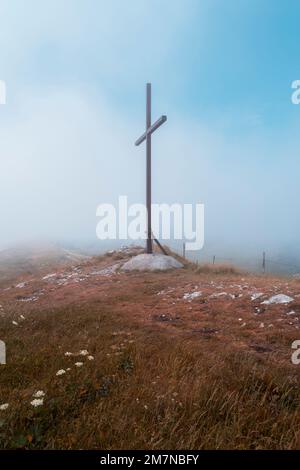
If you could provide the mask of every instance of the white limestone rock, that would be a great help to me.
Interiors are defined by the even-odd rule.
[[[154,254],[140,254],[131,258],[131,259],[124,264],[121,268],[122,271],[136,271],[134,270],[143,271],[154,271],[158,270],[162,271],[184,267],[182,266],[184,265],[171,256],[160,254]]]

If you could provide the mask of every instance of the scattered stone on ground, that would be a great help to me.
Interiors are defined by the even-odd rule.
[[[294,300],[292,297],[282,294],[277,294],[262,302],[262,304],[283,304],[292,302]]]
[[[186,293],[183,295],[183,299],[186,300],[190,301],[202,295],[202,292],[200,291],[196,291],[191,293]]]
[[[262,294],[264,293],[259,292],[251,294],[251,299],[252,301],[256,300],[265,294]]]

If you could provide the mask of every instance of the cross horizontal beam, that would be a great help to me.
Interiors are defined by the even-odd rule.
[[[135,143],[136,146],[139,146],[142,142],[146,140],[147,134],[150,135],[158,129],[163,123],[167,121],[167,117],[166,115],[162,115],[155,123],[150,126],[147,130]]]

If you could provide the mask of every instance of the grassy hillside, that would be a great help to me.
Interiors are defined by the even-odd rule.
[[[0,366],[0,404],[9,403],[8,409],[0,411],[0,448],[59,449],[210,449],[220,448],[241,449],[287,449],[300,447],[300,366],[291,365],[291,342],[299,338],[300,300],[296,297],[300,292],[300,281],[242,274],[231,269],[199,269],[189,266],[182,270],[164,273],[119,273],[116,266],[125,255],[115,253],[108,256],[95,258],[70,268],[60,267],[55,271],[22,276],[12,285],[3,282],[0,292],[0,338],[7,343],[7,365]],[[269,305],[260,303],[276,293],[288,294],[294,299],[291,303]],[[44,391],[43,405],[35,407],[31,404],[37,391]],[[251,301],[252,293],[263,293],[261,297]],[[66,373],[56,375],[62,368]],[[287,315],[292,310],[296,313]]]

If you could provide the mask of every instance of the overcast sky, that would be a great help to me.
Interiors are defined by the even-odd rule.
[[[291,81],[300,79],[299,44],[300,3],[295,0],[159,0],[81,0],[0,0],[0,79],[6,80],[8,104],[0,106],[0,144],[1,154],[0,189],[0,248],[29,239],[45,238],[96,242],[96,207],[103,202],[116,202],[119,195],[128,195],[130,202],[144,202],[145,148],[134,148],[134,141],[143,131],[145,123],[145,83],[151,80],[153,89],[153,118],[168,114],[168,121],[153,138],[153,202],[205,203],[205,245],[223,254],[238,248],[246,252],[284,249],[290,245],[297,247],[300,228],[299,144],[300,107],[291,103]]]

